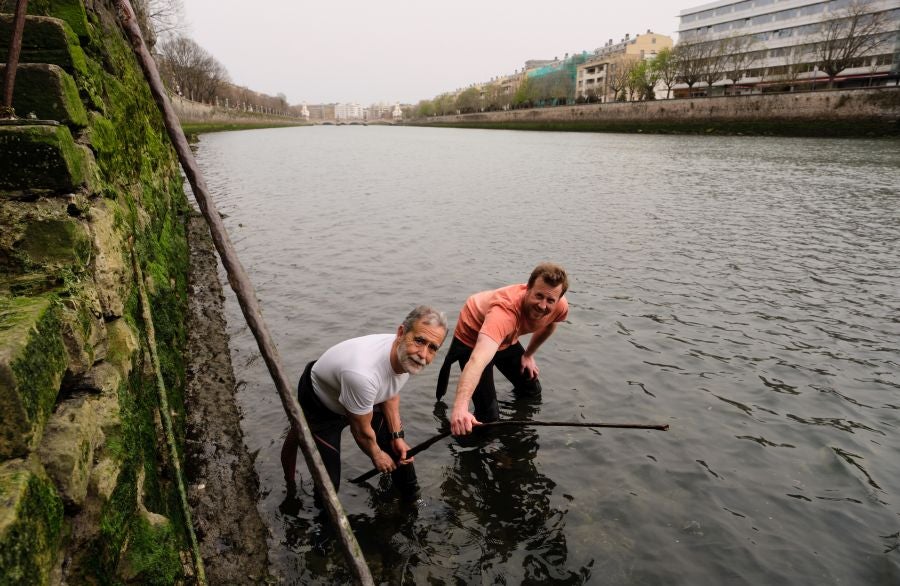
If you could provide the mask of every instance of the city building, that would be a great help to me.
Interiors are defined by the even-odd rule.
[[[662,48],[673,48],[672,37],[647,31],[643,34],[639,34],[632,37],[628,34],[616,44],[611,39],[603,46],[594,51],[583,64],[578,66],[576,76],[576,97],[603,102],[615,100],[621,90],[614,78],[631,61],[653,59]],[[665,88],[655,88],[657,98],[665,98]]]
[[[317,104],[315,105],[308,105],[307,107],[309,114],[309,120],[314,121],[331,121],[335,119],[335,104]]]
[[[339,121],[360,120],[364,120],[364,110],[361,105],[354,103],[339,103],[334,106],[334,116],[335,120]]]
[[[679,18],[679,47],[699,65],[681,76],[686,83],[675,87],[679,95],[714,95],[726,93],[746,93],[830,83],[836,88],[896,82],[898,54],[900,50],[900,3],[895,0],[721,0],[681,11]]]

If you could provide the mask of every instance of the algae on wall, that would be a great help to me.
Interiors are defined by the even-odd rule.
[[[17,90],[13,105],[52,117],[60,123],[0,127],[0,429],[0,584],[28,582],[171,583],[190,571],[178,562],[187,542],[159,419],[156,383],[148,352],[131,261],[132,249],[144,270],[158,344],[157,349],[178,436],[182,443],[187,252],[183,221],[188,210],[178,164],[144,78],[116,22],[111,3],[94,1],[87,10],[81,0],[32,0],[24,34],[22,60],[23,86]],[[5,61],[11,17],[0,15],[0,60]],[[19,546],[23,535],[31,536],[28,547]]]

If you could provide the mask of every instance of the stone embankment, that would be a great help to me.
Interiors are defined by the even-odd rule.
[[[900,136],[900,86],[878,88],[775,94],[758,94],[738,96],[577,105],[441,116],[412,120],[409,124],[459,127],[573,131],[678,133],[775,135],[788,136]]]
[[[183,191],[179,165],[145,81],[107,3],[57,0],[30,3],[12,106],[25,119],[0,125],[0,492],[0,584],[97,583],[172,584],[192,579],[189,532],[180,503],[171,447],[165,440],[162,420],[172,417],[178,454],[194,443],[209,448],[201,437],[185,433],[185,408],[189,253],[184,224],[192,212]],[[255,548],[255,563],[243,566],[242,582],[264,578],[265,546]],[[0,14],[0,61],[6,63],[12,17]],[[147,293],[157,344],[151,349],[141,305],[141,289]],[[187,492],[207,510],[216,509],[195,485]],[[213,561],[223,542],[210,546],[200,534],[201,548]],[[167,388],[170,412],[160,410],[158,387]],[[253,497],[239,505],[244,518],[255,516]],[[238,428],[231,439],[236,451],[243,449]],[[222,536],[205,526],[214,541]],[[232,570],[241,563],[232,556]]]

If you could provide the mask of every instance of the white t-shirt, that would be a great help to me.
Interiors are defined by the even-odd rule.
[[[311,379],[315,393],[325,406],[336,413],[362,415],[372,412],[374,406],[396,396],[409,378],[409,373],[395,374],[390,362],[391,346],[396,338],[396,334],[376,334],[346,340],[328,349],[316,362],[311,372]]]

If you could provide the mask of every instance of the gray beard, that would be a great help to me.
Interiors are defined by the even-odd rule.
[[[418,363],[407,353],[403,344],[402,343],[398,345],[397,354],[398,361],[402,369],[409,374],[414,375],[420,373],[424,367],[424,365]]]

